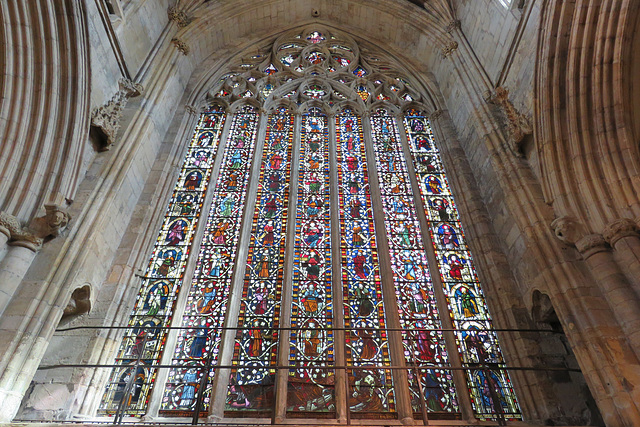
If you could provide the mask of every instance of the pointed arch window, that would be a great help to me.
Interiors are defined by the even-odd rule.
[[[130,416],[190,417],[194,411],[223,417],[365,419],[427,417],[461,418],[464,411],[480,419],[522,418],[427,115],[419,83],[399,72],[391,59],[363,53],[352,38],[321,27],[280,36],[269,53],[246,58],[211,85],[209,104],[199,118],[146,273],[98,413],[114,414],[119,406]]]

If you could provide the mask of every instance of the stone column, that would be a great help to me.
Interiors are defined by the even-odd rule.
[[[637,295],[631,288],[624,274],[615,260],[612,252],[604,237],[599,234],[588,234],[577,241],[575,245],[591,271],[614,315],[617,322],[624,332],[636,354],[640,356],[640,307]]]
[[[8,250],[8,248],[7,243],[10,237],[10,230],[0,224],[0,261],[2,261],[6,254]]]
[[[640,297],[640,235],[638,225],[632,219],[623,218],[615,221],[607,225],[603,231],[603,237],[615,251],[614,255],[619,264],[629,280],[636,294]]]
[[[0,265],[0,317],[5,310],[31,264],[40,246],[26,240],[9,242],[9,249],[6,254]]]

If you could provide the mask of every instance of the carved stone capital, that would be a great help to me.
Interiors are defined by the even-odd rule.
[[[35,235],[29,230],[27,228],[23,228],[18,219],[12,215],[5,212],[0,212],[0,228],[9,232],[9,244],[16,246],[23,246],[35,251],[42,245],[43,239]]]
[[[550,225],[556,237],[565,244],[573,245],[586,234],[584,227],[572,217],[564,216],[565,217],[556,218]]]
[[[143,86],[123,77],[118,81],[119,89],[113,97],[105,104],[97,108],[92,112],[91,119],[91,125],[98,130],[102,145],[102,150],[107,150],[114,144],[120,125],[120,119],[123,111],[129,98],[139,96],[143,90]]]
[[[459,20],[452,20],[447,24],[446,29],[447,33],[451,33],[457,29],[460,29],[461,27],[461,21]]]
[[[173,38],[171,41],[180,53],[181,52],[184,56],[188,55],[190,50],[188,45],[183,41],[178,38]]]
[[[632,236],[638,236],[639,227],[633,220],[626,218],[622,218],[617,220],[616,220],[606,226],[603,231],[603,236],[606,241],[613,247],[616,243],[616,242],[622,238]]]
[[[190,23],[190,19],[185,11],[181,10],[174,6],[168,8],[167,12],[169,21],[174,22],[178,25],[178,27],[182,28],[186,27]]]
[[[584,259],[586,259],[593,255],[597,253],[606,251],[610,250],[610,247],[605,240],[602,235],[598,234],[590,234],[583,237],[576,242],[576,247]]]
[[[185,109],[187,112],[188,113],[192,115],[196,115],[198,114],[198,110],[196,107],[189,105],[185,105]]]
[[[33,219],[31,223],[26,227],[22,226],[17,218],[5,212],[0,212],[0,228],[3,232],[8,231],[9,241],[9,245],[26,247],[34,251],[38,250],[44,242],[58,236],[62,230],[64,230],[70,219],[70,215],[56,205],[48,204],[45,207],[46,212],[45,216]]]
[[[529,120],[526,116],[517,110],[509,99],[509,92],[505,87],[498,86],[493,93],[488,91],[483,94],[485,101],[492,103],[500,107],[507,121],[508,139],[509,149],[518,156],[522,156],[521,143],[526,135],[532,134],[533,129]]]
[[[457,50],[458,46],[457,42],[453,40],[451,40],[443,47],[441,51],[443,58],[446,58],[450,56],[453,52]]]

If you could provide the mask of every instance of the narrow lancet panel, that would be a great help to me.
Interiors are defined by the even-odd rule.
[[[122,412],[127,415],[140,416],[146,412],[147,401],[154,382],[157,370],[153,367],[159,364],[164,348],[167,332],[162,328],[171,322],[175,302],[182,283],[184,271],[196,226],[198,222],[204,197],[211,175],[213,165],[226,116],[222,109],[214,108],[202,114],[191,141],[149,263],[131,316],[115,361],[121,367],[113,369],[98,414],[115,414],[119,406],[126,409]]]
[[[521,419],[520,411],[492,323],[481,286],[477,276],[456,207],[434,139],[430,124],[424,113],[412,109],[405,114],[404,123],[424,205],[426,210],[432,239],[450,313],[453,321],[458,349],[463,365],[466,370],[467,381],[476,416],[481,419],[492,419],[501,414],[508,419]]]
[[[298,368],[290,369],[287,402],[287,410],[298,412],[335,412],[335,376],[333,370],[326,369],[334,364],[333,303],[331,274],[330,207],[328,124],[327,116],[314,108],[302,115],[297,198],[292,291],[291,333],[290,338],[290,365]]]
[[[391,371],[383,367],[391,366],[376,241],[361,118],[346,108],[336,118],[337,167],[339,191],[343,298],[344,303],[343,312],[346,331],[346,363],[355,367],[347,372],[349,384],[347,397],[350,411],[363,416],[368,413],[395,412],[395,400]]]

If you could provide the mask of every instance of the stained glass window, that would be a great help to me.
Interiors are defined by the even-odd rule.
[[[333,293],[331,275],[331,237],[328,120],[319,109],[313,109],[302,116],[300,146],[298,164],[298,191],[296,207],[296,220],[292,285],[290,352],[290,365],[305,367],[301,369],[290,369],[287,405],[289,411],[313,412],[320,411],[335,411],[334,390],[334,371],[323,368],[313,370],[314,366],[328,367],[334,364],[334,334],[331,328],[333,324]]]
[[[166,215],[143,280],[129,323],[130,328],[126,329],[115,363],[122,366],[113,370],[99,410],[100,414],[112,414],[126,401],[126,415],[143,415],[146,411],[146,405],[157,371],[153,366],[160,363],[167,334],[161,327],[171,322],[174,305],[182,282],[185,266],[188,259],[194,232],[200,216],[203,200],[208,184],[226,116],[222,109],[214,108],[202,114],[188,148]]]
[[[434,139],[430,124],[423,113],[411,108],[405,116],[404,123],[424,205],[428,213],[429,228],[437,259],[439,273],[442,279],[450,313],[456,329],[456,339],[459,353],[465,367],[484,366],[499,368],[506,367],[485,301],[483,292],[477,276],[456,207]],[[475,412],[479,418],[492,418],[499,412],[510,418],[519,418],[520,410],[506,369],[470,369],[465,372]]]
[[[254,108],[246,107],[234,115],[224,152],[217,181],[213,191],[213,198],[201,245],[194,276],[183,315],[182,328],[178,336],[171,365],[181,366],[170,370],[161,407],[161,413],[168,416],[184,415],[195,408],[196,397],[203,375],[208,375],[202,409],[205,413],[208,408],[210,387],[214,372],[208,367],[215,364],[218,357],[222,326],[225,319],[235,257],[237,252],[238,238],[256,139],[257,115]]]
[[[512,384],[429,123],[423,110],[430,102],[419,84],[394,67],[394,59],[362,51],[350,37],[324,29],[284,34],[268,54],[252,55],[260,63],[237,63],[215,80],[208,93],[228,108],[208,107],[198,120],[124,336],[98,413],[109,415],[122,408],[127,416],[191,417],[199,407],[199,415],[232,418],[338,418],[346,416],[363,419],[428,418],[462,419],[464,412],[480,419],[522,419]],[[202,210],[208,211],[207,220],[197,223]]]

